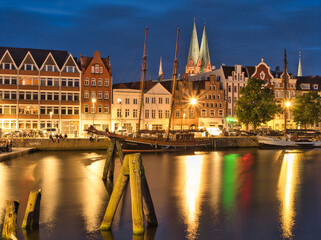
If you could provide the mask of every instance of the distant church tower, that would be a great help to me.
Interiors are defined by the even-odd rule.
[[[162,62],[162,58],[160,58],[159,74],[159,76],[158,81],[162,81],[163,79],[163,75]]]
[[[298,75],[296,76],[301,77],[302,77],[302,73],[301,58],[301,52],[299,52],[299,58],[298,71]]]
[[[189,51],[185,72],[186,73],[190,75],[195,75],[200,73],[207,72],[211,71],[211,67],[209,50],[205,26],[204,27],[201,44],[201,47],[199,51],[199,46],[196,27],[195,23],[195,19],[194,22],[192,34]]]

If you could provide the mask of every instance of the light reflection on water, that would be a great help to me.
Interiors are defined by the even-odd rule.
[[[295,223],[295,219],[296,215],[295,206],[296,196],[300,182],[300,172],[301,164],[300,162],[301,154],[296,152],[291,152],[286,154],[285,152],[280,173],[278,185],[278,190],[277,194],[280,201],[280,219],[282,231],[282,236],[285,238],[293,238],[293,230]]]
[[[319,192],[314,189],[321,163],[320,153],[316,150],[307,168],[306,153],[290,151],[285,152],[272,150],[255,150],[218,151],[205,153],[199,152],[195,155],[173,154],[147,154],[142,157],[147,174],[147,178],[159,223],[158,228],[146,232],[144,236],[132,236],[130,189],[127,188],[116,214],[111,232],[100,232],[99,227],[106,209],[108,194],[101,178],[105,161],[105,152],[89,153],[80,152],[38,153],[4,163],[0,163],[0,221],[4,216],[4,203],[9,197],[19,198],[23,204],[25,195],[34,188],[42,188],[43,192],[41,203],[40,232],[41,239],[148,239],[152,240],[163,239],[267,239],[294,238],[298,232],[298,224],[310,217],[302,217],[307,209],[314,214],[313,219],[317,219],[318,212],[313,209],[321,210]],[[303,178],[305,182],[305,192],[309,191],[308,198],[315,197],[314,201],[306,203],[298,202],[298,196],[302,195],[301,184]],[[121,166],[116,160],[115,180]],[[312,169],[314,174],[307,174],[307,169]],[[19,238],[24,239],[19,229]],[[321,230],[315,230],[315,237]],[[19,216],[18,226],[22,220]]]
[[[194,239],[197,237],[197,233],[199,225],[199,217],[201,214],[200,206],[201,207],[202,182],[202,171],[203,161],[204,155],[193,155],[189,156],[185,156],[185,175],[183,179],[186,179],[185,185],[185,189],[184,210],[185,220],[187,227],[187,239]]]

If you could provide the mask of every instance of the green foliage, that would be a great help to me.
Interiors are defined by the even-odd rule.
[[[293,108],[291,110],[294,118],[294,122],[303,126],[306,128],[307,123],[308,124],[313,125],[321,121],[321,98],[316,91],[312,91],[311,92],[304,94],[301,96],[296,96],[295,100],[295,104]]]
[[[265,81],[258,79],[249,79],[246,87],[245,87],[240,90],[241,96],[236,103],[236,107],[235,109],[237,118],[242,124],[249,125],[253,125],[254,129],[263,124],[273,119],[276,114],[282,112],[282,108],[278,105],[274,99],[274,95],[273,90],[265,86],[264,87]]]

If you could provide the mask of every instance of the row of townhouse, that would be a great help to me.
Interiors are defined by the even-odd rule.
[[[102,129],[107,128],[109,123],[105,120],[110,118],[112,83],[112,73],[110,63],[110,58],[101,58],[100,54],[97,50],[92,57],[86,57],[80,56],[79,61],[66,51],[0,47],[0,129],[3,132],[15,129],[40,129],[48,127],[56,127],[63,133],[76,135],[83,134],[88,125],[92,124],[97,113],[96,125]]]

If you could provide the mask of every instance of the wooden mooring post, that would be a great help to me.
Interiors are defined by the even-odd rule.
[[[17,236],[17,215],[19,206],[19,202],[15,200],[7,200],[6,203],[6,209],[3,227],[2,232],[2,239],[15,239]]]
[[[26,209],[25,214],[22,225],[22,228],[27,230],[39,227],[40,206],[41,194],[41,189],[38,189],[40,190],[30,192]]]
[[[108,204],[106,212],[102,223],[100,229],[103,230],[107,230],[111,229],[112,222],[119,202],[123,193],[129,177],[131,190],[132,204],[133,234],[144,234],[144,225],[143,212],[144,212],[146,220],[149,225],[157,226],[158,224],[154,208],[145,175],[145,171],[142,163],[141,154],[131,154],[125,156],[122,167],[116,182],[115,186]]]
[[[111,181],[112,184],[113,180],[114,172],[115,160],[115,155],[117,151],[122,165],[124,157],[124,156],[121,145],[119,141],[120,140],[111,139],[111,143],[107,151],[106,161],[104,167],[103,175],[102,179],[105,180]]]

